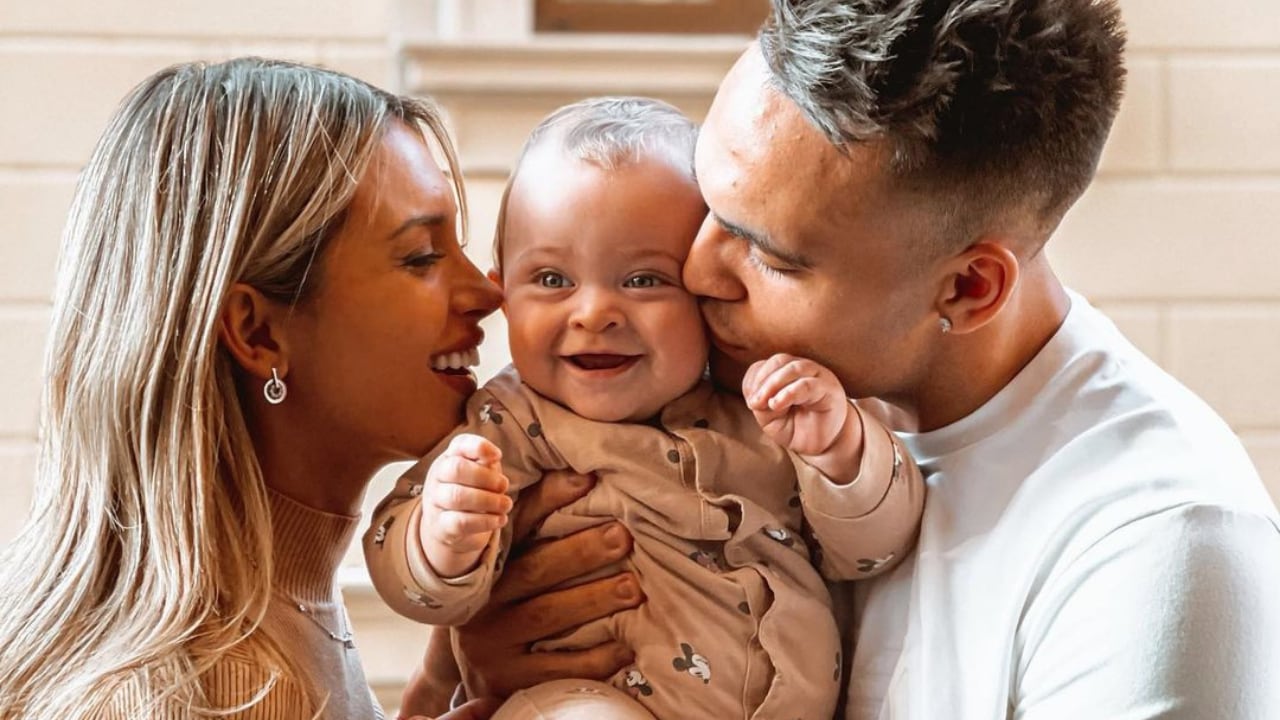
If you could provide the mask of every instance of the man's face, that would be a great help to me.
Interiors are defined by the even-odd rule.
[[[940,285],[937,262],[929,262],[919,248],[927,240],[912,228],[928,227],[916,201],[887,184],[881,145],[854,146],[844,155],[810,124],[792,101],[769,85],[768,69],[755,45],[742,56],[721,85],[699,137],[696,156],[697,178],[710,211],[683,269],[686,288],[701,296],[713,344],[713,370],[721,383],[736,386],[747,363],[780,351],[808,357],[832,368],[852,397],[878,396],[888,400],[911,396],[928,372],[929,356],[939,331],[935,303]]]

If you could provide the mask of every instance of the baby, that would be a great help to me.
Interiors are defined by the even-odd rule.
[[[752,365],[743,381],[743,398],[715,390],[704,377],[709,347],[696,299],[681,286],[681,268],[706,211],[692,174],[695,125],[669,105],[635,97],[585,100],[556,111],[534,130],[520,156],[500,213],[494,277],[503,287],[513,363],[470,398],[466,423],[404,476],[376,512],[364,549],[375,584],[387,603],[410,618],[436,625],[461,625],[484,605],[512,541],[506,519],[518,492],[556,468],[596,474],[598,483],[587,496],[549,517],[539,534],[554,537],[618,519],[635,537],[628,568],[638,577],[648,602],[537,647],[552,650],[588,647],[613,637],[633,647],[636,661],[607,684],[584,681],[549,683],[515,695],[498,717],[806,718],[828,720],[834,713],[841,677],[840,643],[824,580],[867,579],[895,565],[908,551],[918,527],[924,492],[919,472],[891,433],[850,403],[832,372],[810,360],[780,354]]]

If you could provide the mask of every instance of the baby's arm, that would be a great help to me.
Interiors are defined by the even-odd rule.
[[[526,429],[536,422],[532,408],[516,390],[507,389],[502,398],[516,407],[503,405],[485,386],[468,402],[467,423],[397,480],[395,488],[379,503],[363,542],[365,558],[373,584],[385,602],[399,614],[421,623],[448,625],[464,623],[484,605],[501,566],[501,556],[510,539],[508,529],[500,520],[462,521],[465,513],[451,506],[484,495],[489,503],[460,510],[481,515],[498,515],[510,509],[510,503],[492,496],[504,482],[493,475],[504,474],[511,494],[539,480],[544,469],[561,469],[564,463],[540,435],[532,438]],[[482,440],[461,441],[463,435],[479,436],[501,450],[501,454],[479,451]],[[474,495],[467,491],[477,489],[454,481],[463,476],[487,487]],[[503,379],[511,387],[519,381],[504,374],[490,381],[490,386]],[[455,449],[454,443],[473,443],[469,458],[466,448]],[[501,470],[486,466],[500,456]],[[461,552],[440,552],[441,547],[427,548],[438,544]],[[445,460],[451,452],[458,457]]]
[[[786,355],[777,355],[753,365],[744,378],[744,397],[766,435],[792,451],[796,457],[802,507],[812,535],[821,550],[821,572],[830,579],[863,579],[885,572],[898,564],[911,548],[919,528],[925,493],[923,479],[917,466],[888,429],[858,409],[846,396],[834,373],[814,361]]]
[[[428,563],[441,579],[456,578],[474,569],[497,529],[506,526],[513,501],[506,493],[510,483],[502,471],[500,449],[488,440],[475,434],[459,434],[454,437],[447,448],[430,466],[423,489],[419,538]]]

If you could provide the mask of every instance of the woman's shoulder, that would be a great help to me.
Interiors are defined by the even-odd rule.
[[[170,692],[175,683],[160,680],[155,673],[141,670],[131,671],[114,677],[100,707],[88,716],[104,720],[186,720],[205,717],[233,718],[237,720],[308,720],[313,714],[307,710],[310,704],[301,685],[267,663],[249,648],[235,647],[200,674],[195,692]]]

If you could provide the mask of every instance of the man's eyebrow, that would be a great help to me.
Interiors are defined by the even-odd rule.
[[[713,213],[712,215],[723,230],[733,236],[741,238],[760,251],[766,254],[777,258],[797,268],[808,269],[812,267],[812,262],[803,256],[779,247],[765,234],[753,231],[735,224]]]
[[[445,214],[433,214],[431,215],[420,215],[411,217],[395,229],[388,237],[389,240],[394,240],[403,233],[411,229],[419,227],[426,227],[429,229],[441,226],[446,220]]]

